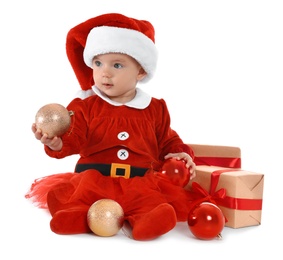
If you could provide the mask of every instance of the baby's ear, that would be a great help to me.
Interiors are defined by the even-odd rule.
[[[145,70],[141,67],[138,74],[137,79],[139,81],[143,79],[147,74]]]

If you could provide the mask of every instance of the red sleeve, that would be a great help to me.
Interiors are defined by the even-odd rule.
[[[166,103],[162,98],[160,101],[160,106],[157,114],[158,116],[156,119],[157,124],[156,127],[156,133],[158,140],[159,144],[160,156],[160,160],[164,160],[164,156],[169,153],[173,153],[184,152],[188,153],[192,158],[194,158],[194,154],[192,149],[189,145],[185,144],[176,131],[173,130],[170,125],[171,125],[171,121],[169,112]]]

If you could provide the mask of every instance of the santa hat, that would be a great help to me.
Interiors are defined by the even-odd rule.
[[[146,82],[153,77],[156,68],[157,58],[157,51],[155,44],[154,34],[155,34],[154,28],[151,23],[145,20],[139,20],[116,13],[108,13],[92,18],[72,28],[67,35],[66,47],[67,55],[73,69],[81,87],[81,97],[83,98],[92,94],[92,86],[94,85],[92,67],[92,60],[94,56],[111,52],[127,54],[137,60],[146,72],[146,77],[140,82]]]

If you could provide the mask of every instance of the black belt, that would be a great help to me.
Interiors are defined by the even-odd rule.
[[[123,164],[113,163],[111,164],[77,164],[75,170],[75,172],[79,173],[86,170],[90,169],[94,169],[98,171],[103,175],[105,176],[118,177],[131,178],[137,176],[144,176],[144,175],[148,169],[144,168],[134,167],[128,164]]]

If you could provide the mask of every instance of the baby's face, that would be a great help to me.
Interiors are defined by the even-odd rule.
[[[135,91],[137,83],[139,80],[143,79],[146,74],[143,69],[137,61],[128,55],[119,53],[108,53],[95,56],[92,61],[93,75],[95,86],[107,96],[114,101],[124,103],[132,100],[135,95]]]

